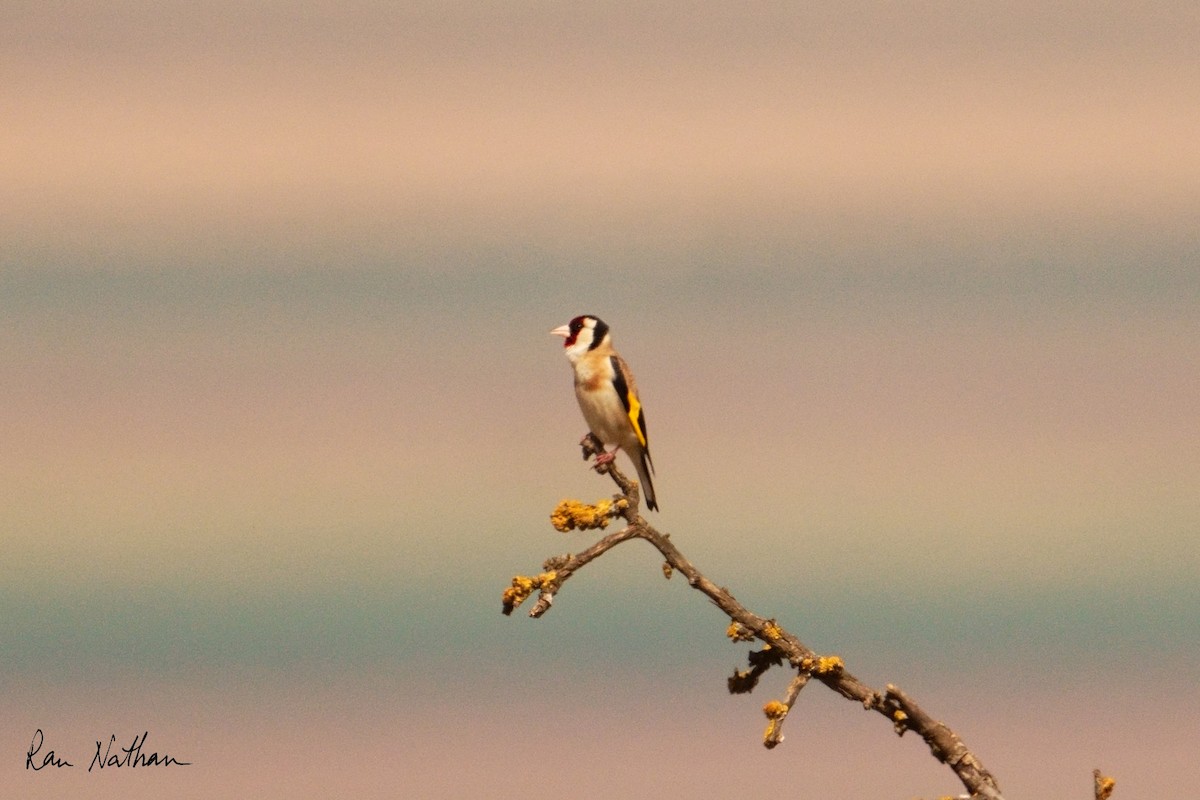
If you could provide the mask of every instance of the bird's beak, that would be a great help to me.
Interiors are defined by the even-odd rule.
[[[570,334],[569,326],[566,325],[562,325],[548,332],[552,335],[560,336],[564,338],[569,338]]]

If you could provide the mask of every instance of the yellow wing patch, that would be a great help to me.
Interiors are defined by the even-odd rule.
[[[646,436],[641,424],[641,407],[640,402],[635,394],[629,391],[628,415],[640,443],[644,448],[647,444]]]
[[[625,410],[640,444],[644,449],[647,445],[647,437],[644,416],[632,377],[623,361],[614,353],[610,358],[613,386]]]

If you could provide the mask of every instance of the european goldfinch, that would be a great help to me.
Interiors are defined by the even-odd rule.
[[[596,458],[597,466],[612,461],[617,449],[624,450],[635,465],[647,508],[658,511],[652,480],[653,466],[648,447],[645,418],[632,373],[625,362],[613,348],[608,325],[595,316],[583,315],[575,318],[568,324],[552,330],[551,334],[564,337],[565,353],[574,370],[575,393],[581,410],[592,434],[604,444],[616,445],[613,451],[603,453]]]

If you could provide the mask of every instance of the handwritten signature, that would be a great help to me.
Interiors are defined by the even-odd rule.
[[[103,769],[108,768],[163,766],[189,766],[192,762],[182,761],[165,753],[161,755],[157,752],[147,753],[143,752],[148,735],[148,730],[139,735],[135,735],[130,746],[113,748],[117,743],[117,735],[111,735],[107,745],[96,739],[96,751],[87,771],[91,772],[95,768]],[[41,754],[46,739],[40,727],[34,733],[26,759],[26,769],[38,771],[48,767],[61,768],[73,768],[75,764],[50,749]]]

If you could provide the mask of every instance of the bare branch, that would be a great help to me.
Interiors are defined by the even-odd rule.
[[[783,741],[782,724],[794,706],[802,690],[813,678],[846,698],[889,719],[899,736],[910,730],[921,736],[936,759],[950,767],[974,799],[1003,800],[996,780],[950,728],[932,718],[899,688],[889,684],[883,692],[875,691],[847,671],[840,656],[820,656],[772,619],[764,618],[748,610],[727,590],[708,579],[675,546],[668,535],[655,530],[638,512],[640,497],[637,483],[626,477],[612,461],[596,469],[612,478],[621,494],[591,506],[573,501],[562,502],[551,518],[557,530],[602,528],[619,515],[628,524],[619,531],[607,535],[577,555],[558,556],[547,560],[540,575],[533,577],[517,576],[504,594],[504,614],[509,614],[536,590],[540,594],[529,616],[540,617],[550,609],[554,596],[573,573],[622,542],[639,537],[654,546],[664,558],[663,572],[668,578],[677,571],[691,586],[704,594],[732,620],[726,634],[735,642],[759,640],[765,647],[749,654],[750,671],[738,671],[727,681],[730,693],[750,693],[770,667],[787,665],[795,671],[782,701],[769,701],[763,709],[768,721],[763,744],[771,749]],[[590,434],[581,442],[585,459],[603,450]],[[1097,771],[1096,800],[1108,800],[1113,782],[1108,778],[1103,797]]]

